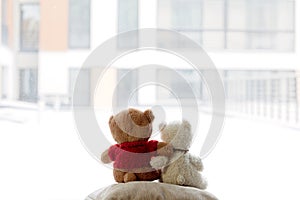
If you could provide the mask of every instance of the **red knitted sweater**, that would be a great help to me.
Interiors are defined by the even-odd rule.
[[[157,150],[158,141],[154,140],[150,140],[152,141],[143,141],[127,142],[119,144],[114,145],[109,148],[108,154],[111,160],[114,161],[114,168],[121,169],[125,169],[129,170],[147,167],[151,167],[150,164],[151,157],[156,156],[157,154],[156,150]]]

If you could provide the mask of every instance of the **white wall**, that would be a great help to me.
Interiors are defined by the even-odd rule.
[[[139,0],[139,28],[156,28],[157,26],[156,22],[157,16],[157,0]]]
[[[91,49],[94,49],[104,42],[106,40],[116,35],[117,31],[117,0],[103,1],[96,0],[92,0],[91,3]]]
[[[0,53],[1,57],[0,61],[0,65],[11,66],[13,63],[13,57],[12,53],[9,49],[5,47],[0,45]]]
[[[67,95],[69,92],[69,68],[80,68],[89,54],[103,42],[116,34],[117,8],[117,0],[105,1],[91,0],[91,49],[79,50],[75,50],[71,49],[64,51],[59,51],[51,52],[43,51],[39,53],[39,91],[40,95]]]
[[[268,69],[283,70],[295,69],[299,68],[300,62],[299,57],[299,53],[265,53],[231,52],[207,52],[215,64],[217,68],[222,69],[245,69],[260,70],[258,69],[264,70]]]
[[[67,95],[69,91],[69,68],[80,68],[88,55],[90,51],[64,51],[60,52],[39,52],[39,91],[40,95],[50,94],[51,95]]]

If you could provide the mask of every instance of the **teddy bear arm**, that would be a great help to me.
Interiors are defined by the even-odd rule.
[[[157,170],[161,169],[167,165],[169,159],[167,157],[163,156],[158,156],[151,158],[150,163],[150,164],[153,168]]]
[[[158,142],[157,149],[157,154],[161,156],[163,156],[170,157],[173,153],[173,146],[170,144],[163,142]]]
[[[108,152],[110,151],[108,149],[102,153],[101,156],[101,161],[106,164],[113,162],[112,161],[109,156]]]
[[[202,171],[203,170],[203,166],[201,158],[194,156],[190,154],[189,157],[190,162],[198,171]]]

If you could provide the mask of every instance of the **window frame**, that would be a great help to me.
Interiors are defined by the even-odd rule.
[[[283,30],[279,29],[273,30],[261,30],[239,29],[229,29],[229,15],[228,17],[229,10],[229,4],[231,0],[223,0],[223,25],[222,29],[212,28],[208,29],[203,27],[199,29],[174,29],[171,24],[170,29],[177,31],[183,34],[196,32],[200,34],[201,41],[195,41],[205,47],[203,44],[203,33],[208,32],[223,33],[223,43],[219,46],[223,46],[223,48],[206,48],[214,51],[244,51],[251,52],[255,51],[278,52],[295,52],[296,48],[295,42],[296,38],[296,1],[294,0],[291,1],[293,5],[293,11],[292,17],[293,21],[292,23],[293,25],[291,30]],[[246,33],[247,35],[253,33],[270,33],[274,35],[282,33],[287,33],[292,34],[290,38],[294,41],[292,44],[291,48],[287,49],[277,48],[250,48],[245,46],[242,48],[228,48],[228,33]],[[156,17],[157,15],[156,23],[158,28],[164,28],[159,26],[159,17],[160,7],[160,3],[158,0],[157,7],[157,12]],[[204,7],[207,2],[202,2],[204,1],[200,0],[202,6],[201,10],[205,9]],[[171,6],[170,11],[170,16],[174,11]],[[248,40],[252,36],[247,36]],[[173,0],[166,0],[170,2]],[[204,21],[201,18],[200,21]],[[175,45],[179,46],[178,44]]]

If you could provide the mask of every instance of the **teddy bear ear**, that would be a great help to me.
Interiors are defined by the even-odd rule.
[[[160,131],[164,130],[165,126],[166,128],[166,124],[167,123],[163,122],[159,124],[159,129]]]
[[[145,111],[144,114],[147,118],[149,122],[149,123],[153,122],[154,118],[155,118],[151,110],[149,109]]]
[[[191,125],[187,120],[183,120],[182,123],[183,127],[186,129],[190,130],[191,129]]]
[[[112,115],[109,120],[109,124],[111,124],[111,120],[112,121],[114,117]]]

